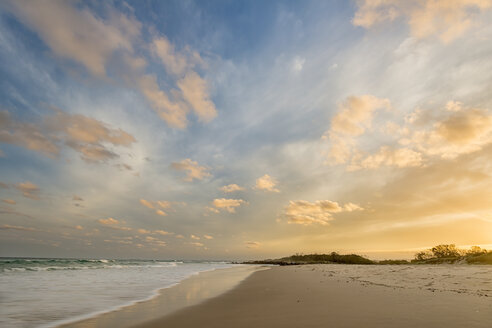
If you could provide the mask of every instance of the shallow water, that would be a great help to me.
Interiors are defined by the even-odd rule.
[[[196,273],[221,268],[231,267],[231,264],[224,262],[191,262],[169,261],[119,260],[55,259],[22,259],[2,258],[0,262],[0,326],[5,328],[16,327],[52,327],[64,322],[91,316],[116,309],[139,301],[155,297],[159,289],[171,286]]]

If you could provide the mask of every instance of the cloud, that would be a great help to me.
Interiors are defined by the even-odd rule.
[[[369,155],[362,160],[357,164],[353,164],[349,166],[349,170],[364,169],[374,169],[378,168],[382,166],[390,166],[402,168],[407,167],[421,166],[423,163],[423,158],[422,154],[411,149],[405,148],[393,149],[387,146],[382,146],[377,153]]]
[[[11,118],[9,112],[5,111],[0,111],[0,142],[13,144],[31,150],[37,151],[49,156],[55,156],[59,154],[61,145],[65,145],[71,148],[80,154],[82,159],[88,162],[101,162],[118,157],[116,153],[107,147],[108,144],[115,146],[121,146],[128,147],[136,141],[134,137],[121,129],[115,129],[108,126],[104,123],[95,119],[79,114],[69,114],[54,108],[54,115],[48,115],[44,117],[42,121],[35,123],[17,121]]]
[[[208,168],[203,166],[199,166],[198,162],[194,161],[190,159],[185,159],[179,162],[173,162],[171,165],[172,168],[179,171],[186,171],[186,177],[182,180],[187,181],[192,183],[193,179],[202,180],[207,177],[210,177],[211,175]]]
[[[171,202],[167,201],[156,201],[157,205],[164,209],[171,208]]]
[[[206,206],[205,209],[207,211],[214,213],[219,213],[221,212],[217,209],[213,207]],[[203,214],[206,215],[208,214]]]
[[[435,113],[434,116],[427,115],[425,111],[417,110],[410,115],[408,120],[412,131],[410,137],[404,136],[398,141],[402,144],[408,147],[413,147],[428,156],[439,156],[445,159],[453,159],[460,155],[475,152],[481,149],[492,142],[492,115],[488,110],[472,108],[466,108],[461,105],[453,102],[449,102],[444,109]],[[421,116],[426,116],[425,123],[421,123],[422,121]]]
[[[19,183],[15,185],[15,188],[19,190],[25,198],[26,197],[32,199],[38,200],[39,198],[38,194],[40,190],[38,186],[28,181],[20,183]]]
[[[191,242],[190,244],[197,247],[203,247],[204,245],[203,243],[197,242]]]
[[[164,120],[171,126],[182,129],[187,126],[187,115],[188,109],[185,103],[178,98],[177,100],[171,100],[166,92],[160,89],[155,75],[144,75],[136,79],[138,87],[149,102],[154,111],[158,114],[160,118]]]
[[[106,219],[99,219],[98,222],[104,225],[113,225],[121,223],[117,220],[113,218],[110,217]]]
[[[10,1],[13,13],[24,23],[32,28],[45,41],[55,54],[63,58],[73,60],[83,65],[94,75],[100,77],[106,77],[106,64],[115,52],[121,50],[133,52],[132,41],[140,36],[141,24],[132,17],[127,16],[112,9],[108,9],[108,19],[105,21],[97,17],[86,8],[77,9],[71,2],[63,1],[43,1],[42,5],[29,1]]]
[[[162,216],[167,216],[167,213],[159,209],[155,211],[156,214]]]
[[[176,83],[181,92],[182,98],[193,110],[198,117],[203,121],[208,122],[217,116],[217,112],[214,104],[210,99],[207,82],[193,70],[194,66],[198,64],[202,66],[205,64],[197,52],[177,52],[174,47],[167,38],[161,36],[154,39],[151,47],[154,55],[158,57],[162,62],[167,71],[178,78]],[[183,127],[186,123],[186,117],[178,123]],[[180,108],[181,112],[186,113],[185,108]]]
[[[246,248],[255,249],[260,247],[261,243],[256,241],[247,241],[243,244],[245,244]]]
[[[79,230],[83,230],[84,229],[81,225],[77,225],[76,224],[75,229]]]
[[[155,230],[154,232],[155,234],[164,235],[162,236],[171,234],[173,233],[167,231],[161,230]]]
[[[231,213],[235,213],[235,209],[243,204],[247,204],[248,203],[241,199],[228,199],[223,198],[219,199],[215,199],[212,203],[217,209],[225,209],[229,212]]]
[[[277,185],[277,181],[272,177],[267,174],[265,174],[265,175],[257,179],[256,180],[255,189],[273,192],[280,192],[280,190],[276,189],[275,186]]]
[[[365,133],[367,129],[371,127],[373,117],[376,111],[382,109],[387,110],[391,110],[391,104],[389,100],[384,98],[380,98],[370,95],[363,95],[361,96],[351,96],[346,98],[344,102],[340,103],[337,110],[337,114],[332,118],[330,129],[326,131],[323,137],[325,139],[329,139],[330,143],[330,150],[328,155],[329,163],[340,164],[344,164],[348,162],[357,151],[357,141],[356,137],[359,137]]]
[[[191,236],[190,234],[190,238],[196,240],[200,240],[200,237],[197,236],[192,234]]]
[[[80,196],[74,195],[73,194],[72,200],[75,201],[84,201]]]
[[[488,9],[492,7],[492,1],[488,0],[430,0],[416,1],[382,0],[359,0],[357,10],[352,21],[354,25],[369,28],[387,21],[392,21],[399,17],[403,17],[409,25],[412,36],[421,39],[436,35],[445,43],[449,42],[463,35],[474,24],[479,12]]]
[[[0,230],[10,230],[27,231],[38,231],[38,230],[33,228],[21,226],[14,226],[6,224],[0,226]]]
[[[156,201],[152,202],[144,199],[140,199],[140,203],[144,206],[150,209],[153,209],[157,215],[163,216],[167,216],[167,213],[157,207],[161,207],[163,209],[171,208],[171,202],[165,201]]]
[[[157,36],[148,44],[143,44],[143,51],[148,50],[163,63],[166,70],[170,73],[178,89],[172,89],[168,92],[161,89],[154,74],[146,74],[147,61],[137,53],[143,52],[134,49],[135,45],[142,44],[141,31],[142,25],[133,15],[127,15],[108,5],[104,15],[98,16],[82,5],[77,6],[67,1],[50,1],[43,4],[42,8],[28,1],[11,1],[7,8],[25,24],[35,31],[58,57],[70,60],[82,65],[95,77],[105,80],[110,79],[139,90],[146,99],[153,110],[172,127],[185,128],[187,124],[187,115],[190,106],[201,120],[207,122],[216,116],[215,104],[210,100],[207,83],[192,68],[199,63],[203,68],[205,65],[199,54],[193,51],[177,52],[165,36]]]
[[[209,235],[203,235],[204,238],[208,240],[210,240],[214,239],[214,237]]]
[[[224,186],[218,189],[226,193],[236,192],[234,191],[241,191],[245,189],[241,187],[236,184],[230,184],[225,186]]]
[[[208,91],[208,86],[205,80],[203,80],[196,72],[190,72],[185,75],[185,77],[177,82],[177,84],[181,91],[184,99],[193,109],[199,118],[205,122],[209,122],[218,115],[214,104],[210,99]]]
[[[180,76],[188,69],[190,64],[185,55],[177,52],[174,47],[169,41],[166,37],[161,36],[154,39],[152,43],[152,48],[153,54],[160,58],[164,66],[168,72],[175,75]]]
[[[154,206],[151,204],[152,203],[144,199],[140,199],[140,201],[139,201],[142,205],[151,209],[154,209]]]
[[[356,204],[348,203],[341,207],[337,202],[335,202],[328,200],[320,200],[313,202],[299,200],[297,201],[290,201],[288,206],[285,209],[283,214],[289,224],[294,224],[309,225],[313,224],[328,225],[333,219],[333,213],[346,212],[350,212],[358,210],[363,210],[363,208]]]
[[[303,67],[305,63],[306,59],[298,56],[296,56],[293,61],[292,64],[291,68],[293,72],[297,72],[295,73],[302,71]]]
[[[141,234],[150,234],[151,232],[151,231],[144,229],[138,229],[137,232]]]
[[[15,205],[16,203],[16,201],[11,199],[2,199],[3,202],[8,204]]]
[[[373,116],[375,111],[381,109],[391,110],[391,104],[388,99],[378,98],[371,95],[363,95],[361,96],[349,96],[344,102],[340,104],[337,110],[338,112],[332,119],[330,133],[337,133],[343,135],[358,136],[364,133],[367,128],[371,126]]]

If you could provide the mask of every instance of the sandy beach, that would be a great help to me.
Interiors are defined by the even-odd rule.
[[[307,265],[303,266],[275,267],[254,273],[233,289],[217,297],[209,299],[199,304],[184,308],[166,316],[135,326],[141,328],[178,327],[447,327],[489,327],[492,320],[492,268],[488,266],[461,266],[457,265],[429,266],[381,266]]]

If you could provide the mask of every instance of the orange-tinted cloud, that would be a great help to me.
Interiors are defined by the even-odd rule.
[[[351,203],[345,204],[344,206],[340,206],[337,202],[326,200],[320,200],[313,202],[300,200],[296,201],[290,201],[288,206],[286,207],[283,215],[286,217],[289,224],[294,224],[309,225],[313,224],[328,225],[333,219],[333,213],[346,212],[351,212],[357,210],[364,210],[359,205]]]
[[[231,213],[235,213],[235,209],[243,204],[247,204],[248,203],[241,199],[231,199],[219,198],[221,199],[216,199],[211,203],[218,209],[224,209]]]
[[[224,186],[218,189],[226,193],[236,192],[234,191],[241,191],[245,189],[241,187],[236,184],[230,184],[225,186]]]
[[[255,189],[260,190],[274,192],[280,192],[280,190],[276,188],[276,186],[278,182],[272,177],[267,174],[265,174],[265,175],[257,179],[256,180]]]
[[[188,158],[183,160],[179,162],[174,162],[170,165],[173,169],[181,171],[186,171],[186,177],[182,180],[190,182],[195,179],[202,180],[207,177],[211,176],[207,167],[201,166],[197,162],[192,160]]]
[[[0,111],[0,142],[9,143],[42,153],[49,156],[54,156],[58,155],[61,146],[65,145],[78,152],[85,161],[90,162],[102,162],[119,156],[113,150],[109,149],[107,145],[120,146],[128,147],[136,141],[134,137],[121,129],[113,129],[102,122],[86,116],[78,114],[69,114],[59,110],[54,110],[54,115],[48,115],[44,117],[43,121],[36,123],[30,123],[13,120],[7,111]]]
[[[39,195],[38,195],[40,190],[38,186],[28,181],[20,183],[19,183],[15,185],[15,188],[22,192],[23,196],[28,198],[35,199],[35,200],[39,199]]]
[[[110,217],[106,219],[99,219],[98,222],[105,225],[112,225],[121,223],[117,220],[113,218]]]
[[[370,28],[375,25],[388,21],[392,21],[399,17],[403,17],[409,24],[412,36],[419,38],[425,38],[436,34],[444,43],[449,42],[463,35],[470,27],[474,25],[474,19],[480,11],[486,10],[492,7],[492,0],[432,0],[410,1],[388,0],[359,0],[357,10],[352,21],[354,25],[366,28]]]

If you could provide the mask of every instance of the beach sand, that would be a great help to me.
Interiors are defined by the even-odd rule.
[[[487,266],[366,266],[330,265],[308,265],[306,266],[272,267],[268,270],[255,272],[233,289],[217,297],[136,326],[140,328],[175,327],[217,327],[333,327],[337,328],[348,327],[432,327],[459,328],[492,327],[492,268]]]

